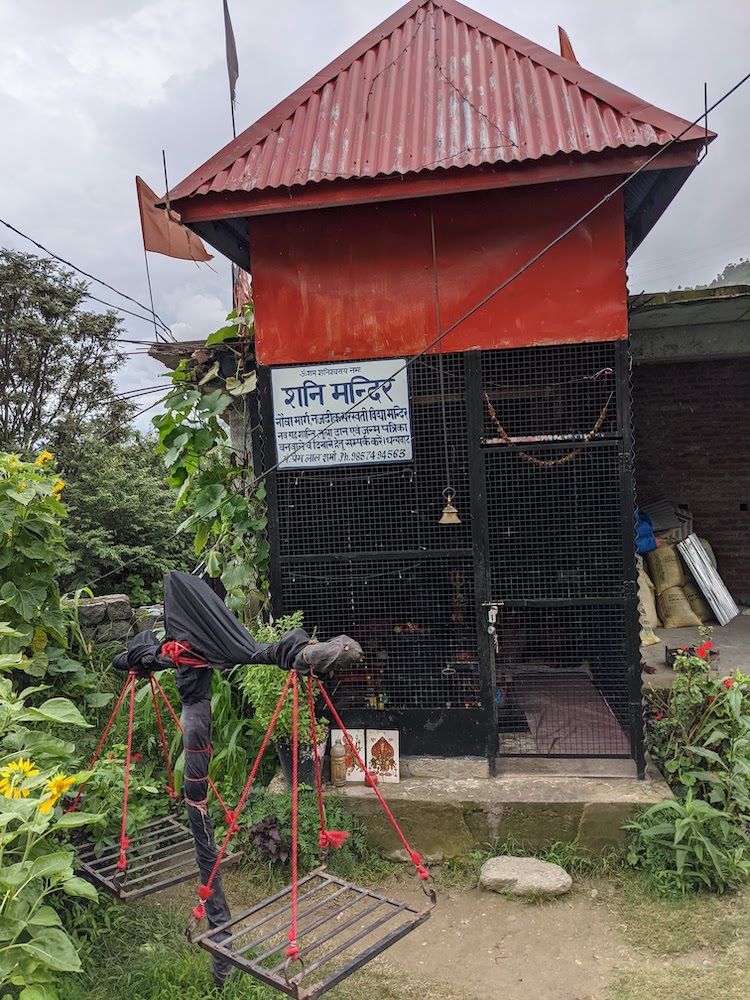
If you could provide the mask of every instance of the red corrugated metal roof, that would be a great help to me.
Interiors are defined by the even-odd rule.
[[[682,119],[660,110],[556,54],[533,43],[454,0],[412,0],[195,171],[170,194],[173,200],[197,195],[290,187],[327,180],[399,175],[439,168],[534,160],[560,153],[596,153],[622,147],[636,148],[666,143],[689,124]],[[695,127],[684,136],[685,141],[706,138],[703,129]]]

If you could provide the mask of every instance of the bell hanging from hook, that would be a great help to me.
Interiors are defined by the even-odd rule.
[[[462,523],[458,513],[457,508],[452,504],[454,493],[450,490],[445,490],[443,494],[446,500],[446,503],[439,521],[439,525],[458,525]]]

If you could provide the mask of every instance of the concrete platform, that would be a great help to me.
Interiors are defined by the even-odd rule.
[[[583,848],[596,852],[624,844],[622,825],[637,809],[658,802],[670,794],[664,782],[652,776],[648,779],[556,776],[525,773],[494,778],[410,777],[397,784],[383,783],[380,790],[408,839],[424,858],[436,861],[464,855],[493,841],[512,837],[530,847],[541,848],[557,840],[568,842],[577,840]],[[346,807],[365,821],[371,843],[389,857],[406,861],[404,851],[373,792],[363,785],[350,785],[343,789]]]
[[[741,614],[724,626],[714,625],[712,639],[720,654],[717,670],[717,676],[726,676],[739,670],[750,673],[750,614]],[[697,628],[682,628],[680,629],[657,629],[656,634],[660,641],[658,645],[653,645],[641,648],[642,661],[656,668],[656,672],[652,674],[643,673],[644,685],[656,688],[670,687],[674,676],[673,669],[665,664],[665,648],[700,645],[701,637]]]

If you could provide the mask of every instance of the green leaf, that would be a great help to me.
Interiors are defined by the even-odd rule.
[[[210,526],[206,521],[202,521],[199,525],[195,535],[194,544],[194,550],[196,554],[199,554],[205,546],[208,540],[210,532]]]
[[[30,875],[34,878],[65,874],[67,872],[71,872],[67,877],[71,877],[72,873],[72,868],[74,857],[73,853],[69,851],[60,851],[38,857],[32,862]]]
[[[61,928],[42,928],[32,941],[23,943],[20,947],[52,969],[71,972],[79,971],[81,967],[80,959],[68,935]]]
[[[63,892],[68,896],[85,898],[94,901],[98,901],[98,894],[96,889],[88,882],[80,877],[74,876],[63,883],[62,888]]]
[[[220,363],[216,361],[198,383],[201,387],[202,386],[216,378],[220,371]]]
[[[229,325],[221,328],[215,331],[208,336],[204,345],[207,347],[226,342],[228,340],[237,339],[238,331],[236,325]]]
[[[18,612],[25,621],[31,621],[47,596],[47,588],[41,584],[26,585],[23,589],[19,589],[13,581],[7,581],[0,589],[0,598]]]
[[[100,813],[99,814],[78,812],[64,813],[55,824],[52,830],[65,829],[70,829],[95,824],[99,822],[104,818],[104,814]]]
[[[45,905],[41,905],[28,919],[28,923],[34,926],[50,927],[57,926],[61,926],[61,920],[57,912],[51,906]]]
[[[255,574],[252,568],[241,562],[235,561],[225,566],[221,576],[221,581],[227,591],[231,591],[245,588],[253,581]]]
[[[31,708],[26,711],[27,717],[65,725],[75,725],[80,727],[91,728],[89,724],[70,700],[63,698],[54,698],[46,701],[38,708]]]
[[[224,557],[213,549],[208,555],[206,561],[206,569],[211,578],[216,578],[221,574],[224,561]]]
[[[86,694],[85,699],[86,703],[89,707],[96,708],[100,708],[109,704],[113,700],[114,695],[110,693],[98,692]]]
[[[0,533],[5,533],[11,529],[15,520],[16,505],[11,501],[4,500],[0,502]]]
[[[20,920],[5,916],[0,915],[0,942],[12,941],[24,929],[24,922]]]
[[[204,397],[196,405],[196,409],[203,414],[210,416],[217,416],[223,413],[232,402],[231,397],[223,393],[218,389]]]
[[[25,987],[19,995],[19,1000],[57,1000],[57,995],[53,991],[43,984],[37,983]]]

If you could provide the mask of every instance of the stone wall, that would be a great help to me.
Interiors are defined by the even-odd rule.
[[[92,642],[96,645],[118,642],[123,644],[135,634],[155,626],[160,616],[160,609],[148,608],[132,608],[128,595],[120,594],[112,594],[99,597],[80,599],[78,606],[78,620],[86,642]]]

